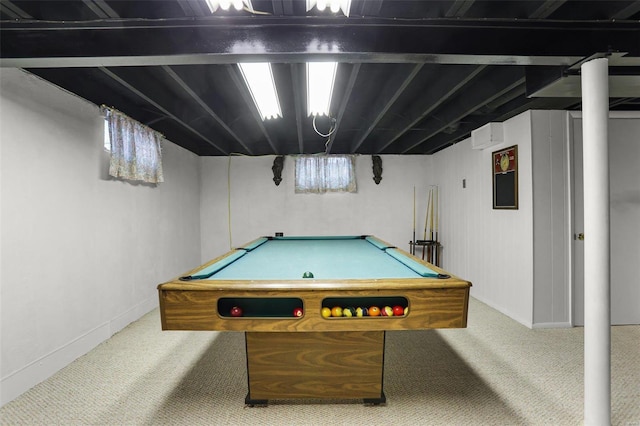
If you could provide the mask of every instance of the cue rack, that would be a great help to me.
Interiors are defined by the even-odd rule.
[[[415,187],[414,188],[413,233],[413,239],[409,242],[410,248],[410,253],[415,256],[416,254],[416,247],[420,247],[422,252],[422,259],[440,268],[441,264],[442,246],[438,239],[439,211],[439,190],[438,186],[432,185],[429,189],[423,237],[422,239],[416,239],[416,211],[415,202],[416,198]]]

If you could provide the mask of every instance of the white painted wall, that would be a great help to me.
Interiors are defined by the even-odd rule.
[[[503,123],[504,143],[481,150],[472,150],[470,138],[434,155],[435,183],[441,186],[441,238],[444,246],[443,267],[473,282],[471,292],[473,296],[529,327],[562,327],[572,325],[572,309],[580,309],[581,299],[571,300],[575,290],[572,286],[572,263],[576,255],[572,234],[583,230],[573,229],[572,192],[572,138],[582,139],[580,118],[568,122],[566,111],[528,111]],[[612,324],[640,324],[640,286],[637,276],[637,266],[640,256],[640,113],[612,113],[609,128],[611,196],[611,260]],[[491,152],[518,144],[519,164],[519,207],[517,211],[492,209]],[[465,178],[467,189],[461,188]]]
[[[562,111],[531,111],[532,121],[533,216],[534,244],[533,268],[534,278],[533,322],[535,327],[567,327],[571,325],[571,246],[572,236],[570,228],[571,211],[570,172],[569,145],[567,141],[567,126],[566,113]]]
[[[102,149],[103,121],[97,107],[31,75],[18,70],[3,68],[0,77],[1,210],[0,333],[1,379],[0,400],[4,404],[90,350],[157,305],[156,285],[192,267],[200,260],[200,239],[199,160],[195,155],[170,143],[163,144],[165,182],[156,187],[110,180],[105,177],[108,158]]]
[[[504,142],[483,150],[472,150],[470,138],[433,155],[433,160],[436,184],[440,185],[441,211],[440,237],[444,247],[443,267],[472,282],[471,295],[527,326],[532,327],[533,291],[533,245],[531,123],[531,112],[525,112],[503,123]],[[492,152],[513,145],[518,145],[519,210],[493,210],[492,185]],[[467,185],[463,189],[463,179]]]
[[[230,246],[239,246],[262,235],[272,235],[276,232],[283,232],[287,235],[344,235],[373,234],[408,251],[413,229],[413,188],[416,187],[417,226],[423,233],[428,191],[428,187],[433,181],[433,168],[430,156],[383,156],[383,178],[378,186],[373,180],[371,156],[360,156],[356,157],[357,193],[343,194],[294,194],[294,157],[286,157],[280,186],[275,186],[272,172],[273,156],[255,157],[236,156],[231,158],[201,157],[202,189],[201,201],[202,239],[202,262],[209,260],[229,250]],[[231,209],[231,244],[229,237],[228,217],[229,205]],[[228,200],[228,186],[231,191],[230,204]],[[230,165],[230,181],[227,178]]]

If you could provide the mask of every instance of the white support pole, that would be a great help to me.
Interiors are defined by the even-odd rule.
[[[610,426],[611,416],[611,366],[610,311],[610,219],[609,186],[608,133],[609,99],[608,76],[608,58],[599,58],[584,63],[581,67],[583,122],[584,222],[584,276],[585,311],[584,330],[584,425]]]

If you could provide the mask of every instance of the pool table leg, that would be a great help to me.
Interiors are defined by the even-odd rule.
[[[307,399],[361,399],[368,405],[385,404],[386,398],[382,390],[383,382],[384,349],[385,331],[373,331],[357,332],[347,331],[343,332],[246,332],[248,394],[245,400],[247,405],[265,405],[268,400]]]
[[[386,404],[386,397],[383,391],[382,390],[380,398],[365,398],[363,399],[363,403],[368,406],[375,406],[382,405]]]
[[[253,399],[250,397],[250,393],[247,393],[247,395],[245,398],[245,405],[249,406],[250,407],[265,407],[269,404],[267,399]]]

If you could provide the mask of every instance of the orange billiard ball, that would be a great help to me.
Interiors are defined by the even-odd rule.
[[[331,315],[334,317],[342,317],[343,313],[343,311],[341,307],[337,306],[331,309]]]
[[[369,317],[370,316],[379,316],[381,313],[380,308],[376,306],[371,306],[368,310]]]

